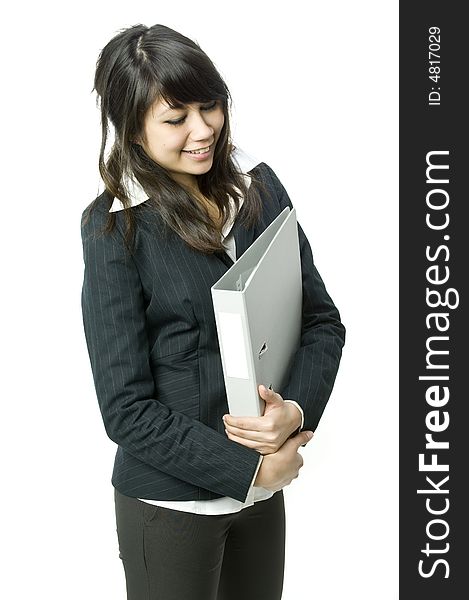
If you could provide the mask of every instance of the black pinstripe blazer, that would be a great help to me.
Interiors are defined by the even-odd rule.
[[[132,207],[137,219],[136,254],[131,258],[124,246],[122,212],[116,213],[117,227],[111,235],[97,236],[110,208],[109,196],[104,193],[96,199],[90,220],[81,227],[85,263],[82,302],[84,328],[97,396],[107,435],[118,445],[111,482],[121,493],[133,497],[166,500],[208,500],[226,496],[245,501],[258,462],[259,452],[227,439],[221,415],[229,412],[227,401],[210,288],[226,271],[232,262],[226,254],[205,255],[191,248],[171,230],[162,235],[162,223],[145,203]],[[310,245],[302,229],[298,224],[303,285],[303,308],[301,346],[295,357],[289,380],[282,390],[277,390],[284,398],[297,401],[304,410],[304,429],[315,430],[331,393],[339,364],[345,333],[340,317],[314,265]],[[272,169],[263,162],[250,170],[267,185],[269,196],[263,196],[263,215],[258,225],[250,231],[240,224],[238,215],[233,226],[238,258],[282,210],[292,204],[284,188]],[[281,282],[273,282],[272,293]]]

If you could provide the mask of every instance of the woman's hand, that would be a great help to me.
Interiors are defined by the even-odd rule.
[[[228,414],[223,417],[226,433],[230,439],[248,447],[255,449],[263,455],[275,453],[285,442],[301,425],[301,413],[294,404],[284,401],[281,395],[261,385],[259,389],[260,396],[266,401],[264,415],[260,417],[235,417]]]
[[[304,445],[312,438],[313,432],[309,431],[302,431],[293,437],[287,440],[278,452],[263,457],[262,462],[256,477],[254,484],[255,487],[261,487],[269,489],[275,492],[290,484],[293,479],[298,477],[299,470],[303,465],[303,459],[298,450],[300,446]]]

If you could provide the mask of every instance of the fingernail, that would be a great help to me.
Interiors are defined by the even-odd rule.
[[[308,438],[308,439],[312,439],[313,435],[313,432],[309,431],[307,431],[306,434]]]

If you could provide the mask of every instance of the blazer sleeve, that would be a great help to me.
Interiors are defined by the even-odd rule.
[[[301,263],[303,292],[302,309],[302,326],[300,347],[295,354],[288,381],[279,392],[284,399],[291,399],[298,403],[303,410],[304,421],[302,427],[305,430],[315,431],[332,391],[338,369],[345,340],[345,328],[340,319],[340,314],[326,290],[324,283],[315,266],[310,245],[299,223],[298,230]],[[271,167],[266,165],[272,191],[279,200],[281,211],[287,206],[294,207],[284,187]]]
[[[149,344],[146,333],[144,299],[140,278],[135,263],[124,245],[122,233],[117,227],[112,234],[96,234],[105,221],[103,211],[94,208],[87,223],[82,219],[82,235],[84,266],[84,278],[81,297],[84,328],[97,397],[106,432],[110,439],[141,461],[184,481],[222,495],[245,501],[259,462],[259,453],[232,440],[199,421],[170,409],[155,397],[155,386],[149,358]]]

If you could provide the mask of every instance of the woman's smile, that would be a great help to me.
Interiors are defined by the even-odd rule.
[[[212,154],[214,145],[212,143],[212,145],[201,149],[196,151],[189,151],[185,150],[183,151],[184,153],[189,159],[198,161],[205,160]]]

